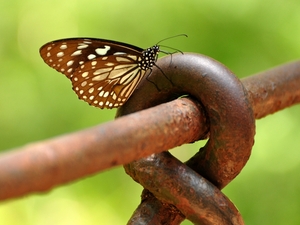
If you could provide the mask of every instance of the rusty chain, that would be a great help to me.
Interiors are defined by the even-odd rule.
[[[206,145],[184,165],[176,164],[169,168],[161,169],[165,163],[170,164],[172,160],[178,161],[166,153],[162,153],[144,158],[125,166],[125,171],[162,201],[173,205],[189,219],[196,224],[242,224],[235,221],[242,221],[237,210],[222,194],[208,185],[199,184],[206,183],[202,178],[195,175],[191,178],[192,170],[207,179],[220,189],[226,185],[237,176],[248,160],[254,142],[255,120],[247,94],[241,82],[226,67],[209,57],[197,54],[177,54],[172,56],[170,65],[170,57],[163,58],[158,65],[170,80],[166,79],[162,82],[161,76],[158,72],[153,74],[152,78],[160,90],[147,91],[145,87],[140,88],[139,94],[133,96],[127,104],[119,109],[118,115],[130,113],[162,103],[179,97],[185,94],[189,94],[201,102],[209,120],[209,139]],[[206,200],[212,199],[210,203],[195,204],[195,201],[204,201],[202,197],[213,191],[217,198],[207,196]],[[146,97],[152,101],[143,101]],[[160,79],[155,80],[160,75]]]
[[[219,63],[205,56],[194,54],[178,54],[158,60],[158,65],[169,79],[162,78],[161,71],[154,69],[150,79],[158,85],[159,90],[151,82],[143,82],[127,104],[118,111],[118,116],[129,114],[112,122],[87,130],[27,146],[0,156],[0,200],[23,195],[32,192],[48,190],[52,187],[116,165],[126,164],[125,169],[132,177],[146,188],[142,194],[142,202],[130,220],[128,224],[179,224],[183,219],[187,218],[196,224],[243,224],[243,220],[234,205],[219,191],[225,186],[242,170],[250,155],[254,134],[254,118],[259,118],[294,104],[300,102],[300,62],[291,63],[240,81],[234,77],[232,73]],[[163,151],[175,146],[205,138],[209,136],[209,140],[204,147],[184,165],[169,153]],[[187,99],[179,99],[136,113],[130,113],[168,101],[184,94],[188,94],[199,102]],[[158,141],[148,144],[150,138]],[[66,174],[70,167],[75,169]],[[113,141],[109,136],[113,136]]]

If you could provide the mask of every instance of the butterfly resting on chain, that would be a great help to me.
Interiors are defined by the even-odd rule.
[[[124,43],[109,40],[89,38],[70,38],[49,42],[40,48],[40,54],[43,59],[49,66],[66,75],[71,80],[73,88],[79,98],[85,101],[91,105],[100,108],[117,108],[124,104],[129,98],[148,70],[152,70],[160,51],[159,45],[155,45],[144,50],[138,47]]]

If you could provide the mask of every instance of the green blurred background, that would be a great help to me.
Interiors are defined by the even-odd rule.
[[[116,110],[101,110],[91,107],[79,100],[71,88],[70,82],[62,75],[47,66],[39,56],[39,47],[49,41],[62,38],[81,36],[110,39],[125,42],[145,48],[153,45],[163,38],[182,33],[188,34],[190,38],[176,38],[163,43],[186,52],[195,52],[205,54],[218,60],[227,66],[239,77],[244,77],[252,74],[298,58],[300,54],[300,2],[296,0],[284,1],[235,0],[225,1],[198,0],[172,1],[139,1],[135,0],[119,1],[86,0],[10,1],[0,0],[0,149],[3,151],[32,142],[49,138],[112,120]],[[240,175],[222,191],[239,207],[246,224],[278,225],[283,224],[300,224],[300,137],[300,106],[295,106],[257,121],[256,141],[250,160]],[[0,203],[0,224],[11,225],[45,225],[49,224],[66,225],[125,224],[140,201],[141,187],[125,174],[122,168],[118,167],[55,189],[47,193],[33,195]],[[202,144],[196,143],[179,147],[171,151],[182,160],[189,158]],[[192,224],[186,220],[183,224]]]

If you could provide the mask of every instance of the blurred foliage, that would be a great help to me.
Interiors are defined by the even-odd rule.
[[[186,52],[197,52],[213,57],[224,64],[240,77],[246,76],[298,58],[300,54],[299,40],[300,34],[300,2],[296,0],[260,1],[256,0],[204,1],[193,0],[179,1],[139,1],[135,0],[119,1],[88,0],[10,1],[0,0],[0,109],[0,149],[4,151],[31,142],[48,138],[112,120],[116,110],[100,110],[89,106],[78,99],[71,89],[70,82],[63,76],[43,63],[38,52],[40,46],[49,41],[61,38],[81,36],[102,38],[116,40],[146,48],[167,37],[182,33],[188,34],[190,38],[176,38],[163,43]],[[251,159],[242,172],[224,191],[240,210],[246,224],[286,224],[295,225],[300,223],[300,181],[298,173],[300,169],[300,116],[300,109],[298,105],[257,121],[256,141]],[[125,224],[139,202],[141,187],[133,182],[119,167],[65,186],[56,188],[48,193],[7,201],[0,204],[0,223],[8,225],[67,224],[80,225],[109,224]],[[172,152],[182,159],[186,159],[201,146],[196,143],[176,148]],[[187,221],[183,224],[192,224]]]

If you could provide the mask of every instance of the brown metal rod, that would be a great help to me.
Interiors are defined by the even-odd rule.
[[[145,206],[145,201],[149,199],[145,197],[142,202],[143,208],[135,211],[133,218],[141,217],[146,219],[141,224],[147,225],[156,224],[170,224],[165,221],[171,221],[175,225],[177,221],[172,221],[171,218],[176,218],[174,214],[180,215],[182,214],[196,225],[213,225],[217,224],[228,225],[244,225],[242,218],[236,207],[217,187],[202,177],[196,172],[174,157],[168,152],[164,152],[159,154],[155,154],[135,161],[125,166],[126,172],[131,175],[134,180],[142,184],[144,188],[148,190],[158,199],[167,204],[165,208],[161,207],[159,202],[150,202],[153,204]],[[160,222],[154,223],[147,221],[147,215],[142,211],[146,206],[150,212],[150,208],[157,213],[152,218]],[[177,211],[171,208],[168,212],[170,205],[176,206]],[[131,223],[132,219],[128,225],[138,225],[135,223]],[[172,217],[166,217],[173,213]]]
[[[183,94],[191,95],[204,107],[209,123],[209,140],[202,149],[184,164],[166,152],[154,154],[131,163],[124,166],[127,173],[155,196],[163,202],[174,206],[195,224],[208,225],[220,224],[237,225],[244,224],[239,212],[220,190],[237,176],[249,159],[254,141],[255,121],[252,109],[245,90],[241,82],[223,65],[209,57],[200,54],[187,53],[183,54],[175,54],[170,57],[164,57],[157,63],[167,79],[162,79],[162,73],[156,69],[151,75],[151,79],[159,86],[160,90],[147,91],[152,86],[147,82],[142,83],[136,95],[132,96],[127,104],[118,110],[118,115],[130,113],[155,105],[167,97],[173,99]],[[156,224],[162,224],[166,219],[163,213],[158,213],[156,219],[160,221]],[[139,215],[144,213],[136,210],[135,214]],[[155,205],[151,204],[152,208],[156,209]]]
[[[198,139],[202,131],[206,129],[205,125],[205,117],[199,109],[191,100],[185,99],[178,99],[169,103],[120,118],[112,122],[105,123],[98,126],[74,133],[35,143],[3,153],[0,158],[0,199],[5,199],[15,197],[34,192],[46,191],[57,185],[66,183],[97,172],[119,165],[123,165],[138,159],[149,155],[155,151],[160,152],[182,144],[192,142]],[[197,118],[196,122],[193,118]]]
[[[300,102],[300,61],[295,61],[274,68],[242,79],[243,85],[247,90],[249,94],[249,99],[252,105],[254,113],[256,119],[258,119],[293,105]]]
[[[55,186],[63,184],[117,165],[125,164],[155,152],[160,152],[196,140],[207,131],[204,114],[190,101],[186,99],[179,99],[174,101],[151,108],[95,127],[29,145],[0,154],[0,199],[6,199],[36,192],[46,191]],[[259,75],[243,79],[242,81],[249,92],[250,99],[257,119],[292,105],[300,102],[300,60],[264,72]],[[158,141],[148,141],[154,139]],[[266,107],[266,103],[270,108]]]
[[[209,120],[209,140],[200,152],[189,161],[188,165],[219,188],[226,186],[233,178],[237,176],[249,159],[254,141],[255,125],[255,119],[253,114],[252,107],[242,83],[232,72],[219,62],[211,58],[204,55],[192,53],[187,53],[183,54],[176,54],[162,58],[157,62],[157,66],[164,72],[164,77],[160,70],[153,70],[149,78],[158,86],[160,90],[154,86],[151,82],[145,82],[141,83],[140,88],[128,101],[124,106],[118,109],[117,115],[124,115],[152,107],[161,103],[169,101],[185,94],[191,96],[203,105],[204,109]]]

